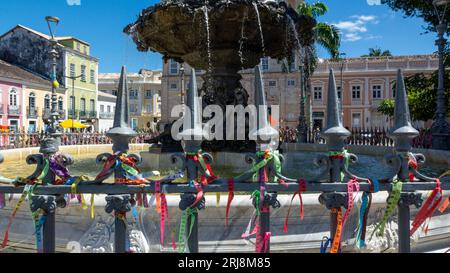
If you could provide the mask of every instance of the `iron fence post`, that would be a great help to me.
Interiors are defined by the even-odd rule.
[[[45,220],[42,226],[43,242],[43,247],[42,249],[44,253],[55,253],[56,248],[55,239],[55,219],[56,203],[55,196],[49,195],[35,195],[37,196],[32,196],[31,201],[31,211],[34,212],[41,210],[44,212]]]
[[[399,69],[397,74],[394,119],[394,127],[389,135],[394,141],[394,147],[400,162],[400,167],[399,172],[397,175],[399,180],[403,182],[409,181],[409,163],[411,148],[411,141],[420,134],[416,129],[412,127],[408,102],[402,71]],[[398,219],[399,253],[410,253],[410,203],[400,200],[398,206]]]
[[[127,234],[127,230],[126,213],[131,210],[131,202],[130,204],[131,196],[129,195],[110,195],[105,198],[107,203],[104,210],[108,213],[114,212],[114,228],[115,226],[114,235],[114,245],[115,253],[125,253],[128,251],[127,240],[128,242]]]
[[[327,128],[323,134],[327,141],[328,151],[330,153],[328,158],[330,167],[329,176],[330,181],[335,182],[342,182],[342,173],[344,169],[345,160],[343,156],[341,156],[344,152],[345,141],[351,134],[348,130],[343,127],[339,102],[335,81],[334,71],[330,69],[329,78],[329,82],[327,108]],[[339,209],[346,204],[345,196],[341,193],[323,193],[319,198],[320,203],[327,206],[330,210],[330,237],[333,241],[337,228],[337,213],[335,213],[333,209]],[[332,156],[331,153],[336,153],[336,156]]]

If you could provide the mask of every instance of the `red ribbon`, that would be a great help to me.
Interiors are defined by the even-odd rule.
[[[267,253],[268,247],[269,246],[271,233],[270,232],[266,232],[264,235],[260,234],[258,234],[256,250],[257,250],[257,253]],[[264,250],[264,251],[261,250],[265,249]]]
[[[165,194],[161,193],[161,212],[160,216],[161,222],[160,228],[161,236],[161,245],[164,246],[165,225],[165,220],[169,221],[169,216],[168,211],[167,202]]]
[[[299,196],[300,204],[300,219],[303,220],[304,216],[304,211],[302,197],[301,193],[304,192],[306,192],[306,183],[304,179],[300,179],[298,183],[299,187],[299,189],[292,197],[290,205],[285,219],[284,226],[284,233],[287,233],[288,231],[288,225],[289,217],[293,201],[297,195]]]
[[[410,155],[409,154],[408,165],[409,167],[415,169],[415,171],[418,167],[418,165],[417,161],[414,156]],[[410,172],[409,175],[409,181],[412,182],[414,181],[414,173]]]
[[[444,213],[445,210],[449,207],[450,203],[450,196],[448,196],[443,203],[439,209],[440,212],[443,213]]]
[[[422,207],[417,214],[412,224],[412,228],[410,232],[411,237],[427,218],[432,218],[433,214],[442,200],[442,194],[441,183],[439,179],[436,179],[436,186],[433,190],[431,194],[427,199]],[[427,224],[426,230],[428,230],[428,226]]]
[[[229,213],[230,207],[231,204],[234,198],[234,178],[230,178],[229,180],[228,178],[228,199],[226,209],[226,226],[228,226]]]

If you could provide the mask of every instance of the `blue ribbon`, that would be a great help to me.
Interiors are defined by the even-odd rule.
[[[42,227],[46,220],[46,218],[45,214],[41,216],[39,220],[35,225],[35,230],[36,242],[38,253],[42,253],[43,251],[43,247],[41,235],[41,231]]]
[[[372,179],[374,180],[370,180],[372,181],[374,186],[374,190],[373,192],[375,193],[379,191],[379,181],[375,179]]]
[[[134,206],[132,208],[132,215],[135,220],[137,220],[138,215],[137,212],[137,208],[138,207]]]
[[[323,237],[320,248],[320,253],[326,253],[326,251],[328,247],[331,243],[331,238],[329,238],[325,236],[326,237]]]
[[[364,192],[362,198],[362,202],[360,210],[359,220],[359,224],[357,236],[356,240],[358,249],[359,248],[363,248],[365,245],[365,241],[361,239],[362,232],[364,224],[364,218],[368,204],[369,194],[368,192]]]

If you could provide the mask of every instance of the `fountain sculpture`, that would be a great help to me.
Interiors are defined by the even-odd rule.
[[[313,42],[313,29],[315,25],[315,20],[306,16],[300,16],[289,6],[284,2],[280,2],[252,0],[213,0],[207,1],[184,0],[180,1],[165,1],[142,11],[137,22],[127,26],[124,31],[131,36],[140,51],[154,51],[163,54],[165,60],[172,59],[180,63],[186,62],[195,69],[207,71],[203,75],[204,84],[200,89],[204,107],[211,104],[218,105],[225,109],[226,105],[240,105],[247,106],[249,97],[247,92],[240,83],[241,77],[238,72],[243,69],[253,68],[260,63],[261,58],[268,57],[280,60],[286,59],[290,60],[296,50]],[[232,151],[243,151],[239,148],[248,146],[248,142],[241,142],[237,145],[226,143],[219,144],[216,142],[213,146],[222,151],[224,147],[233,147]]]

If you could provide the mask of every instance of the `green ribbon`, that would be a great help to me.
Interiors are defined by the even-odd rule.
[[[260,200],[261,194],[259,190],[255,190],[252,194],[251,196],[253,200],[254,199],[255,199],[256,211],[256,215],[259,216],[260,214]]]
[[[191,235],[193,228],[195,220],[195,213],[197,212],[197,208],[187,208],[186,210],[182,212],[182,216],[181,217],[179,233],[178,242],[178,252],[183,253],[185,252],[186,248],[186,243],[189,238]],[[189,216],[191,220],[190,223],[189,232],[187,236],[186,235],[186,230],[187,220]]]
[[[42,182],[45,177],[47,176],[49,169],[49,160],[48,158],[44,158],[44,167],[41,173],[37,179],[40,182]]]
[[[121,163],[122,168],[128,173],[134,176],[138,176],[139,174],[139,173],[136,169],[131,166],[128,165],[124,163]]]
[[[372,238],[375,233],[379,236],[383,236],[385,229],[385,227],[389,218],[393,213],[399,201],[402,189],[402,182],[397,180],[396,179],[393,183],[392,187],[392,191],[387,201],[387,207],[384,215],[381,222],[377,224],[377,225],[371,235],[370,239],[373,239]]]
[[[328,152],[328,156],[331,157],[342,156],[344,160],[344,165],[347,170],[349,166],[349,161],[350,157],[347,150],[345,148],[342,152],[338,151],[332,151]],[[343,181],[345,180],[345,176],[344,172],[341,172],[341,181]]]

